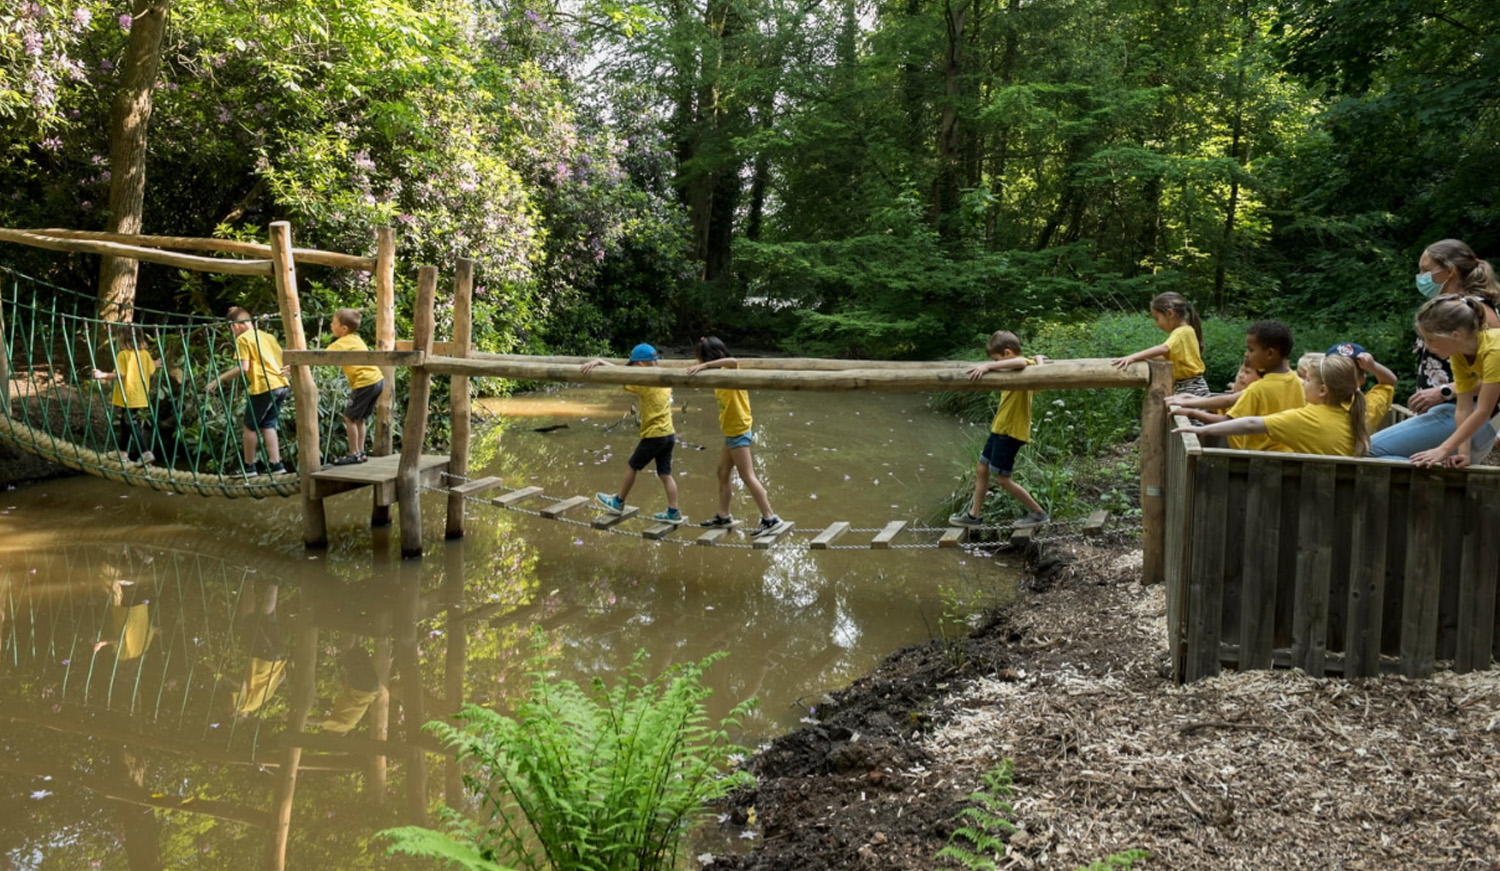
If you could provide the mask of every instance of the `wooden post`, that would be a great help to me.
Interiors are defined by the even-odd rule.
[[[389,351],[395,349],[395,291],[394,287],[395,245],[394,229],[380,226],[377,230],[377,259],[374,277],[376,292],[376,350]],[[389,456],[393,451],[393,400],[396,368],[389,366],[381,367],[384,386],[380,397],[377,401],[372,452],[375,456]],[[391,522],[389,505],[380,503],[378,496],[380,489],[375,487],[376,501],[372,508],[371,525],[377,527],[388,526]]]
[[[455,476],[449,480],[450,485],[458,483],[467,475],[470,449],[471,413],[468,376],[450,375],[451,437],[449,474]],[[462,257],[457,264],[453,318],[453,357],[468,357],[472,338],[472,293],[475,261]],[[465,496],[450,491],[447,504],[446,523],[446,538],[451,540],[463,537],[465,530]]]
[[[1140,492],[1143,528],[1143,584],[1156,584],[1165,581],[1166,459],[1169,418],[1165,400],[1172,390],[1172,364],[1164,362],[1149,362],[1150,374],[1142,410],[1140,446],[1140,463],[1141,473]]]
[[[298,364],[292,373],[291,386],[297,402],[296,415],[299,453],[298,462],[304,519],[304,544],[308,549],[327,548],[326,519],[322,500],[315,497],[312,474],[320,470],[319,396],[310,367]],[[279,308],[285,333],[285,347],[295,350],[307,350],[307,344],[302,324],[289,222],[280,221],[270,224],[270,240]]]
[[[303,609],[299,615],[293,650],[291,705],[287,724],[289,735],[304,733],[310,710],[316,701],[316,667],[318,651],[318,634],[311,605],[304,600]],[[300,744],[292,743],[284,751],[273,812],[269,867],[277,871],[284,871],[292,821],[293,806],[302,752]]]
[[[9,346],[8,336],[5,330],[5,322],[3,306],[0,306],[0,415],[9,416],[9,393],[10,389]]]
[[[463,618],[466,611],[464,596],[465,586],[465,544],[460,540],[446,544],[445,563],[445,581],[448,609],[445,625],[447,641],[444,675],[446,709],[439,713],[445,720],[463,707],[467,654],[467,625]],[[447,758],[444,782],[445,802],[451,807],[460,807],[463,800],[462,763],[457,753]]]
[[[417,637],[421,609],[420,574],[414,563],[398,566],[399,592],[394,642],[396,667],[401,679],[405,747],[406,823],[414,825],[426,825],[428,772],[426,755],[422,747],[422,727],[426,724],[425,695]],[[405,530],[408,518],[403,510],[400,527]]]
[[[422,557],[422,542],[419,463],[426,433],[430,396],[431,374],[424,366],[411,369],[408,401],[396,484],[398,504],[401,512],[400,533],[402,555],[404,559]],[[413,348],[429,354],[433,342],[434,320],[434,301],[437,278],[437,268],[425,265],[419,270],[418,290],[413,319]]]
[[[390,703],[389,681],[391,673],[392,647],[388,636],[390,620],[382,620],[381,635],[374,640],[373,662],[378,684],[377,696],[370,708],[370,739],[383,742],[388,738]],[[375,755],[368,759],[365,774],[365,794],[372,804],[379,806],[384,803],[387,780],[387,756]]]

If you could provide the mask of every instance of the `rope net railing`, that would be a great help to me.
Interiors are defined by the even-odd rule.
[[[294,495],[300,487],[296,474],[258,475],[256,462],[246,464],[242,451],[242,429],[248,382],[244,372],[210,392],[206,386],[225,370],[237,367],[234,336],[222,318],[168,312],[139,306],[127,307],[129,323],[107,321],[95,316],[96,298],[0,266],[0,339],[8,366],[8,384],[0,393],[0,437],[26,451],[69,468],[117,482],[173,492],[232,498]],[[318,392],[328,413],[319,413],[320,443],[331,448],[343,432],[338,423],[338,401],[348,388],[331,376]],[[281,413],[282,457],[295,469],[297,456],[294,397]],[[264,328],[279,335],[279,318],[265,317]],[[266,462],[264,443],[258,445],[258,462]]]

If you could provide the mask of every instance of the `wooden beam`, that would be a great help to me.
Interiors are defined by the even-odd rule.
[[[103,255],[154,263],[208,273],[269,276],[273,274],[273,265],[269,259],[246,260],[231,260],[168,252],[153,248],[98,241],[68,239],[9,229],[0,229],[0,240],[51,250]]]
[[[941,536],[938,543],[939,548],[947,548],[956,547],[965,541],[970,530],[966,527],[959,526],[947,529]]]
[[[413,351],[347,350],[334,351],[311,349],[288,349],[284,353],[284,362],[290,365],[315,366],[337,366],[366,365],[382,367],[418,367],[424,365],[425,359],[422,353]]]
[[[400,532],[402,558],[416,558],[422,556],[419,462],[427,428],[431,387],[431,373],[425,367],[412,370],[409,386],[408,407],[403,429],[403,438],[397,478],[397,500],[401,513]],[[413,332],[418,352],[427,353],[433,338],[434,322],[434,303],[438,269],[425,265],[419,270],[418,290],[413,320]]]
[[[1104,532],[1111,516],[1110,511],[1100,509],[1094,511],[1089,515],[1081,529],[1081,533],[1086,536],[1097,536]]]
[[[482,493],[502,485],[502,480],[497,477],[490,476],[465,482],[449,489],[449,494],[465,497]]]
[[[112,242],[151,248],[166,248],[184,250],[201,250],[261,257],[269,257],[271,248],[267,244],[225,239],[113,233],[49,228],[25,231],[40,235],[66,239]],[[293,248],[292,253],[297,262],[353,269],[367,272],[374,271],[376,259],[308,248]]]
[[[549,519],[554,519],[571,510],[592,501],[588,496],[574,496],[553,503],[540,509],[540,516]]]
[[[907,521],[894,521],[887,524],[870,542],[870,549],[889,549],[892,541],[900,531],[907,526]]]
[[[851,526],[850,522],[838,521],[827,527],[814,538],[809,545],[810,549],[827,549],[830,544],[845,534]]]
[[[504,508],[511,507],[543,493],[543,488],[538,486],[523,487],[502,495],[491,500],[492,504]]]
[[[965,369],[942,364],[912,369],[856,369],[833,371],[706,370],[690,377],[682,368],[602,366],[585,373],[578,366],[488,359],[428,356],[425,367],[436,374],[510,378],[516,380],[664,387],[830,391],[920,392],[925,391],[982,391],[1136,387],[1148,384],[1149,363],[1134,364],[1125,371],[1114,368],[1108,360],[1065,360],[1020,370],[992,373],[976,381],[968,378]]]
[[[1167,440],[1170,436],[1169,413],[1164,401],[1173,385],[1171,364],[1164,361],[1140,364],[1149,367],[1149,383],[1142,409],[1140,447],[1140,498],[1142,507],[1143,551],[1142,583],[1149,585],[1165,582],[1166,465]]]
[[[837,371],[852,369],[900,370],[904,369],[925,370],[935,367],[958,368],[965,371],[976,365],[976,361],[954,360],[922,361],[897,361],[808,358],[757,358],[737,357],[738,369],[772,371],[798,370]],[[481,352],[472,351],[468,356],[475,359],[508,362],[527,362],[578,366],[594,358],[588,357],[555,355],[543,356]],[[662,359],[658,365],[668,368],[685,368],[696,363],[694,359]],[[436,354],[445,355],[441,343],[433,349]]]
[[[470,451],[471,425],[470,380],[467,376],[455,375],[450,379],[450,472],[459,477],[467,477]],[[472,300],[475,260],[461,257],[457,262],[454,283],[453,318],[454,356],[462,358],[467,355],[472,339]],[[462,496],[450,493],[447,502],[445,520],[445,539],[450,540],[462,538],[465,532],[466,505]]]
[[[311,549],[326,548],[328,544],[326,521],[323,502],[316,494],[316,486],[312,477],[320,468],[319,393],[311,371],[305,367],[299,367],[291,373],[291,385],[296,401],[296,418],[298,430],[298,468],[300,475],[305,547]],[[270,225],[272,259],[276,267],[274,275],[286,349],[293,351],[306,350],[307,345],[302,321],[295,263],[289,255],[292,249],[290,223],[278,220]]]

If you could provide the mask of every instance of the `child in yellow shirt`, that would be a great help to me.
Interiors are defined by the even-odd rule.
[[[116,436],[120,459],[126,462],[139,461],[143,466],[151,463],[156,459],[150,448],[155,436],[155,428],[151,418],[150,397],[151,385],[159,367],[146,345],[141,329],[135,325],[123,324],[115,328],[114,373],[93,369],[93,380],[113,382],[111,402],[116,410]]]
[[[1123,369],[1136,362],[1165,358],[1173,364],[1173,393],[1207,397],[1212,394],[1203,375],[1206,368],[1201,357],[1202,339],[1201,321],[1195,308],[1182,296],[1174,292],[1165,292],[1154,297],[1150,304],[1150,313],[1158,328],[1169,334],[1166,342],[1112,361],[1114,367]]]
[[[1011,477],[1019,449],[1030,441],[1032,390],[1007,390],[1002,393],[1000,403],[991,425],[991,431],[976,467],[975,487],[969,508],[948,517],[953,526],[978,527],[983,523],[981,516],[991,474],[995,476],[998,486],[1018,501],[1027,511],[1026,516],[1014,523],[1019,528],[1047,523],[1049,515],[1024,487]],[[1012,371],[1047,362],[1045,357],[1026,358],[1022,356],[1020,341],[1014,333],[1001,330],[992,334],[985,349],[990,360],[970,368],[967,373],[970,380],[978,380],[991,371]]]
[[[242,433],[243,460],[245,468],[263,474],[281,474],[287,471],[281,459],[277,429],[280,409],[290,394],[288,377],[289,369],[282,361],[282,349],[275,335],[256,327],[252,315],[243,307],[233,306],[228,311],[228,319],[234,336],[238,366],[225,371],[206,385],[210,393],[218,390],[223,382],[242,377],[248,382],[248,393]],[[263,466],[256,459],[260,439],[264,440],[268,464]]]
[[[678,489],[672,474],[672,459],[676,439],[671,414],[672,393],[670,388],[627,385],[622,388],[640,399],[640,440],[627,463],[628,467],[617,494],[596,493],[596,501],[606,510],[616,514],[623,513],[626,498],[633,486],[638,472],[654,461],[658,477],[664,489],[668,505],[667,510],[653,515],[657,521],[679,524],[686,520],[678,508]],[[632,350],[627,366],[657,366],[660,356],[652,345],[641,343]],[[597,358],[583,363],[580,370],[587,372],[600,366],[615,365],[606,360]]]
[[[1365,398],[1358,388],[1363,378],[1354,360],[1341,356],[1325,356],[1304,386],[1305,406],[1265,416],[1249,416],[1197,427],[1180,427],[1173,431],[1215,435],[1268,435],[1273,445],[1267,449],[1301,453],[1346,456],[1365,456],[1369,446]]]
[[[1304,386],[1288,363],[1293,345],[1292,333],[1283,323],[1268,320],[1254,323],[1247,331],[1245,363],[1262,376],[1235,396],[1201,398],[1186,394],[1169,397],[1166,401],[1174,413],[1202,423],[1215,423],[1233,419],[1274,414],[1283,410],[1299,408],[1304,404]],[[1228,442],[1231,448],[1245,450],[1288,450],[1285,446],[1275,445],[1267,435],[1230,435]],[[1213,408],[1226,408],[1222,414],[1213,412]]]
[[[1450,360],[1456,396],[1455,431],[1436,448],[1412,454],[1411,461],[1416,465],[1460,468],[1468,465],[1472,458],[1472,438],[1495,416],[1500,399],[1500,329],[1490,329],[1485,315],[1485,305],[1479,298],[1440,295],[1423,304],[1416,317],[1417,328],[1429,353]]]
[[[374,365],[350,365],[341,367],[351,387],[351,397],[343,412],[349,451],[343,456],[332,461],[332,465],[339,466],[363,463],[367,461],[365,450],[367,423],[384,388],[382,371]],[[335,312],[332,329],[336,339],[326,347],[331,351],[365,351],[369,348],[358,334],[361,321],[361,312],[352,308],[341,308]]]

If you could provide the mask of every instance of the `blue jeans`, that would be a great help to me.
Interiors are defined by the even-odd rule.
[[[1456,431],[1455,415],[1456,407],[1455,403],[1444,403],[1416,416],[1372,434],[1369,457],[1409,457],[1415,453],[1435,448]],[[1496,432],[1492,423],[1485,423],[1471,439],[1471,462],[1478,463],[1488,455],[1495,445]]]

